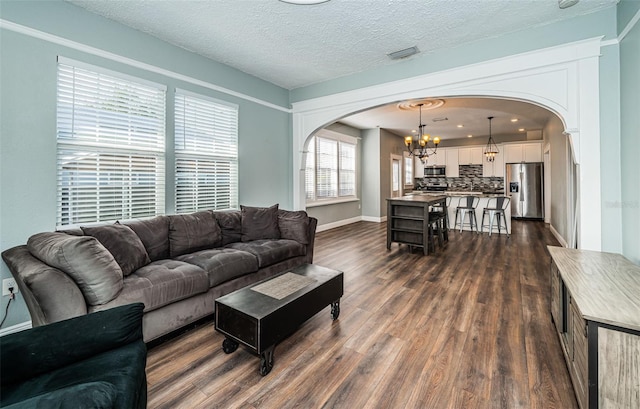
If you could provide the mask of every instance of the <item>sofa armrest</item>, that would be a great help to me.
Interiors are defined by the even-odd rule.
[[[0,369],[2,385],[20,382],[53,370],[142,339],[142,320],[144,304],[134,303],[66,320],[0,337]]]
[[[318,220],[314,217],[309,217],[308,240],[307,248],[306,253],[306,262],[312,265],[313,261],[313,257],[315,238],[316,231]]]
[[[31,254],[26,245],[22,245],[2,251],[2,257],[15,279],[21,294],[25,301],[29,310],[33,326],[38,326],[78,316],[87,314],[87,306],[83,294],[73,279],[63,272],[42,262]]]

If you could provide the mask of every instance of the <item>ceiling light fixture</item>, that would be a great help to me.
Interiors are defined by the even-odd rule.
[[[464,125],[460,124],[456,126],[459,128],[463,128],[463,126]]]
[[[468,134],[470,135],[467,135],[468,138],[470,138],[474,135]]]
[[[499,151],[492,137],[491,128],[491,122],[494,117],[490,116],[492,117],[488,117],[489,121],[489,139],[484,151],[484,154],[488,162],[492,162],[494,161],[496,156],[499,152]]]
[[[423,103],[418,104],[420,112],[419,121],[419,131],[415,140],[413,136],[405,136],[405,144],[410,155],[419,158],[424,165],[426,163],[429,156],[436,153],[438,145],[440,142],[440,138],[436,136],[432,140],[430,135],[424,133],[426,125],[422,123],[421,115]],[[429,146],[430,142],[432,146]]]
[[[519,132],[523,132],[526,130],[523,128],[519,128],[518,130]]]
[[[510,122],[516,123],[514,122],[518,122],[518,118],[514,118],[510,120],[512,121]]]

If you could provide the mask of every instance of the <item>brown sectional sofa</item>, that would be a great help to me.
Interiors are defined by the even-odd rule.
[[[213,313],[215,298],[304,263],[312,263],[317,219],[308,216],[304,211],[294,212],[282,210],[275,205],[269,208],[243,207],[236,211],[204,211],[183,215],[158,216],[150,219],[75,228],[57,232],[38,233],[29,238],[28,243],[3,251],[2,256],[15,278],[28,307],[33,327],[126,304],[144,302],[143,330],[144,340],[148,342]]]

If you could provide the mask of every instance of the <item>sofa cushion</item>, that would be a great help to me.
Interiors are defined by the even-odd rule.
[[[306,247],[297,241],[285,239],[277,240],[257,240],[250,242],[231,243],[225,247],[244,251],[253,254],[258,260],[259,269],[293,257],[306,255]]]
[[[161,260],[169,258],[169,218],[166,216],[158,216],[150,219],[128,221],[124,224],[131,228],[141,240],[146,250],[151,261]]]
[[[214,211],[213,213],[221,229],[222,235],[222,241],[221,246],[234,242],[238,242],[241,241],[242,233],[242,213],[238,210],[230,210],[228,211]]]
[[[170,257],[174,258],[183,254],[219,246],[222,241],[221,231],[215,218],[211,211],[203,211],[190,214],[178,215],[169,216],[169,227]]]
[[[278,212],[278,223],[281,236],[282,239],[287,239],[294,240],[305,245],[309,243],[308,233],[309,225],[309,219],[308,214],[304,211],[289,211],[280,209]]]
[[[229,248],[216,248],[197,252],[177,257],[176,259],[182,261],[198,266],[207,272],[209,279],[209,286],[212,287],[237,277],[258,271],[258,260],[253,254]]]
[[[167,259],[153,262],[139,269],[124,279],[124,286],[121,293],[110,303],[93,308],[91,312],[102,310],[135,302],[142,302],[145,306],[144,312],[151,311],[180,300],[208,291],[209,287],[209,280],[206,272],[197,266],[179,261]]]
[[[128,275],[139,268],[147,264],[151,261],[141,240],[132,229],[127,226],[116,223],[116,224],[93,227],[81,227],[85,235],[95,237],[112,255],[122,270],[124,276]]]
[[[121,290],[123,285],[123,273],[113,256],[96,238],[89,236],[73,236],[62,233],[46,232],[33,235],[28,239],[27,246],[30,252],[37,258],[49,265],[57,268],[68,274],[78,285],[89,305],[97,305],[104,304],[114,299]]]
[[[278,223],[278,203],[268,208],[258,207],[241,206],[242,220],[242,242],[264,239],[280,239],[280,233]]]

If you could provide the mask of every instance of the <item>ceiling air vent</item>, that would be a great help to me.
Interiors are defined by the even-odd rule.
[[[394,60],[399,59],[405,58],[416,54],[419,53],[417,46],[413,46],[402,50],[400,50],[393,52],[387,54],[388,57]]]
[[[570,7],[574,5],[580,1],[578,0],[558,0],[558,4],[560,9],[565,9]]]

